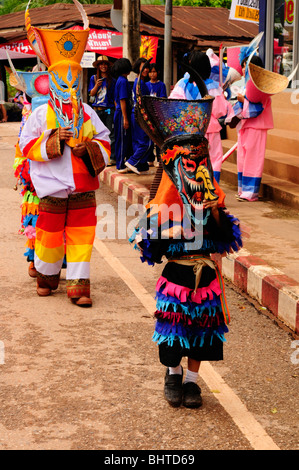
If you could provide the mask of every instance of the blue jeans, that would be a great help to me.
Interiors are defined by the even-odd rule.
[[[114,122],[115,144],[115,151],[116,169],[125,169],[125,162],[131,149],[131,133],[130,129],[125,130],[123,126],[123,117],[121,109],[116,109],[114,116]]]

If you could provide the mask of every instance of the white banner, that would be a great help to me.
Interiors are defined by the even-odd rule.
[[[229,19],[234,20],[244,21],[252,23],[259,23],[259,0],[232,0]]]
[[[80,64],[82,68],[93,68],[93,62],[95,62],[96,58],[96,54],[93,52],[87,52],[85,51],[84,53]]]

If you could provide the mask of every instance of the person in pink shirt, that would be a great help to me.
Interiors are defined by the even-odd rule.
[[[197,71],[204,81],[207,87],[209,95],[214,97],[211,119],[207,130],[206,137],[209,143],[209,152],[215,178],[218,184],[220,179],[223,151],[220,132],[222,128],[218,120],[222,117],[226,117],[231,111],[232,106],[226,99],[223,91],[218,82],[210,78],[211,72],[211,65],[210,60],[206,53],[199,51],[192,51],[189,56],[188,60],[191,67]],[[190,76],[187,72],[182,79],[178,81],[170,95],[169,98],[194,100],[202,98],[197,86],[194,82],[189,82]]]
[[[240,121],[237,126],[238,134],[237,160],[238,178],[238,193],[237,197],[239,201],[248,201],[253,202],[258,200],[259,191],[262,177],[265,156],[267,136],[267,130],[274,128],[270,96],[264,95],[263,101],[258,103],[253,103],[248,100],[245,92],[245,96],[239,93],[237,97],[238,101],[233,110],[233,113]],[[263,67],[263,63],[259,56],[253,56],[250,62],[260,67]],[[245,77],[246,69],[247,57],[241,62],[243,74]],[[232,117],[228,117],[226,122],[230,123]]]

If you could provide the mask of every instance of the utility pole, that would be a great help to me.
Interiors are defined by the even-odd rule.
[[[122,0],[123,22],[123,57],[128,58],[132,64],[139,58],[140,54],[141,37],[140,36],[140,0]]]
[[[172,0],[165,0],[165,16],[164,39],[164,77],[163,79],[165,83],[168,96],[169,97],[172,80]]]

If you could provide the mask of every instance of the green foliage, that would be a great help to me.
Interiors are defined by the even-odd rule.
[[[24,1],[16,0],[2,0],[2,6],[0,1],[0,15],[9,14],[14,12],[21,11],[25,10],[29,0]],[[33,0],[30,4],[30,9],[47,6],[52,4],[59,3],[69,3],[73,4],[73,0]],[[80,0],[80,3],[85,4],[113,4],[113,0]]]
[[[219,7],[223,7],[230,8],[231,0],[173,0],[173,6],[198,6]],[[28,0],[23,1],[17,0],[0,0],[0,15],[9,14],[14,12],[21,11],[25,10],[28,2]],[[41,7],[57,3],[73,3],[73,0],[32,0],[30,6],[31,10],[33,8]],[[113,4],[113,0],[81,0],[81,4]],[[141,4],[145,4],[164,5],[166,0],[141,0]]]

